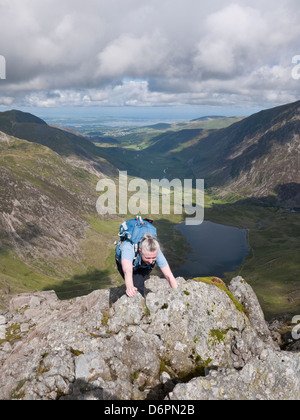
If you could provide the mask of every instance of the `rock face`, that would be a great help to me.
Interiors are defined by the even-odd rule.
[[[1,315],[0,358],[0,399],[43,400],[67,399],[94,400],[190,399],[300,399],[300,354],[281,352],[272,340],[258,303],[250,286],[240,277],[233,280],[229,288],[235,296],[222,285],[193,280],[178,279],[179,288],[172,291],[166,281],[152,276],[146,283],[145,299],[138,293],[133,299],[127,298],[124,287],[113,289],[96,291],[87,296],[67,301],[59,301],[54,292],[43,292],[13,296],[10,305],[10,311]]]
[[[268,400],[295,400],[300,398],[300,357],[286,353],[275,352],[270,349],[265,349],[260,356],[252,359],[240,372],[232,369],[227,369],[221,372],[213,372],[206,378],[196,378],[186,384],[179,384],[175,388],[169,395],[169,399],[174,400]]]

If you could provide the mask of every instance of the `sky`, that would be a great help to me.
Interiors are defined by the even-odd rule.
[[[255,110],[270,108],[300,99],[300,47],[300,13],[299,0],[211,0],[207,1],[193,0],[0,0],[0,78],[0,109],[43,109],[121,107],[172,107],[180,109],[200,109],[202,114],[231,115],[244,115]],[[3,70],[5,64],[5,80]]]

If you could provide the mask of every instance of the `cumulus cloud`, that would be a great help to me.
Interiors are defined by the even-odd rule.
[[[299,2],[294,0],[273,1],[269,0],[213,0],[201,2],[197,0],[108,0],[0,0],[0,54],[6,58],[7,68],[7,80],[0,80],[0,106],[22,106],[123,105],[231,104],[238,103],[262,106],[272,105],[299,99],[300,83],[291,77],[293,56],[299,55],[300,19]]]
[[[130,34],[123,34],[112,42],[102,51],[97,56],[98,62],[96,76],[103,78],[109,77],[112,78],[121,78],[127,75],[136,78],[155,75],[159,76],[160,72],[159,69],[163,66],[166,59],[165,50],[167,42],[159,32],[150,35],[138,37]]]
[[[243,7],[236,4],[232,4],[209,16],[205,22],[205,34],[197,45],[197,52],[194,58],[195,65],[206,79],[214,78],[229,79],[245,72],[245,66],[252,65],[261,58],[261,46],[264,42],[265,33],[267,30],[266,24],[259,11],[249,7]]]

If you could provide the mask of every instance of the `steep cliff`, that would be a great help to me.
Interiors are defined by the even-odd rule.
[[[60,302],[53,291],[17,295],[12,298],[9,311],[0,316],[0,399],[41,400],[69,399],[88,400],[92,399],[105,400],[111,399],[132,400],[157,399],[300,399],[300,355],[281,351],[272,338],[253,290],[241,277],[233,279],[229,287],[208,281],[178,279],[179,286],[177,290],[170,289],[166,281],[153,276],[146,282],[145,298],[138,294],[131,300],[125,295],[123,287],[107,290],[98,290],[87,296]]]

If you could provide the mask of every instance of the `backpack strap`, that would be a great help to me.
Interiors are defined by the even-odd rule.
[[[133,245],[134,255],[135,255],[133,261],[133,266],[135,266],[135,262],[136,264],[138,257],[139,259],[139,242],[138,244],[134,244],[133,242],[132,247]]]

